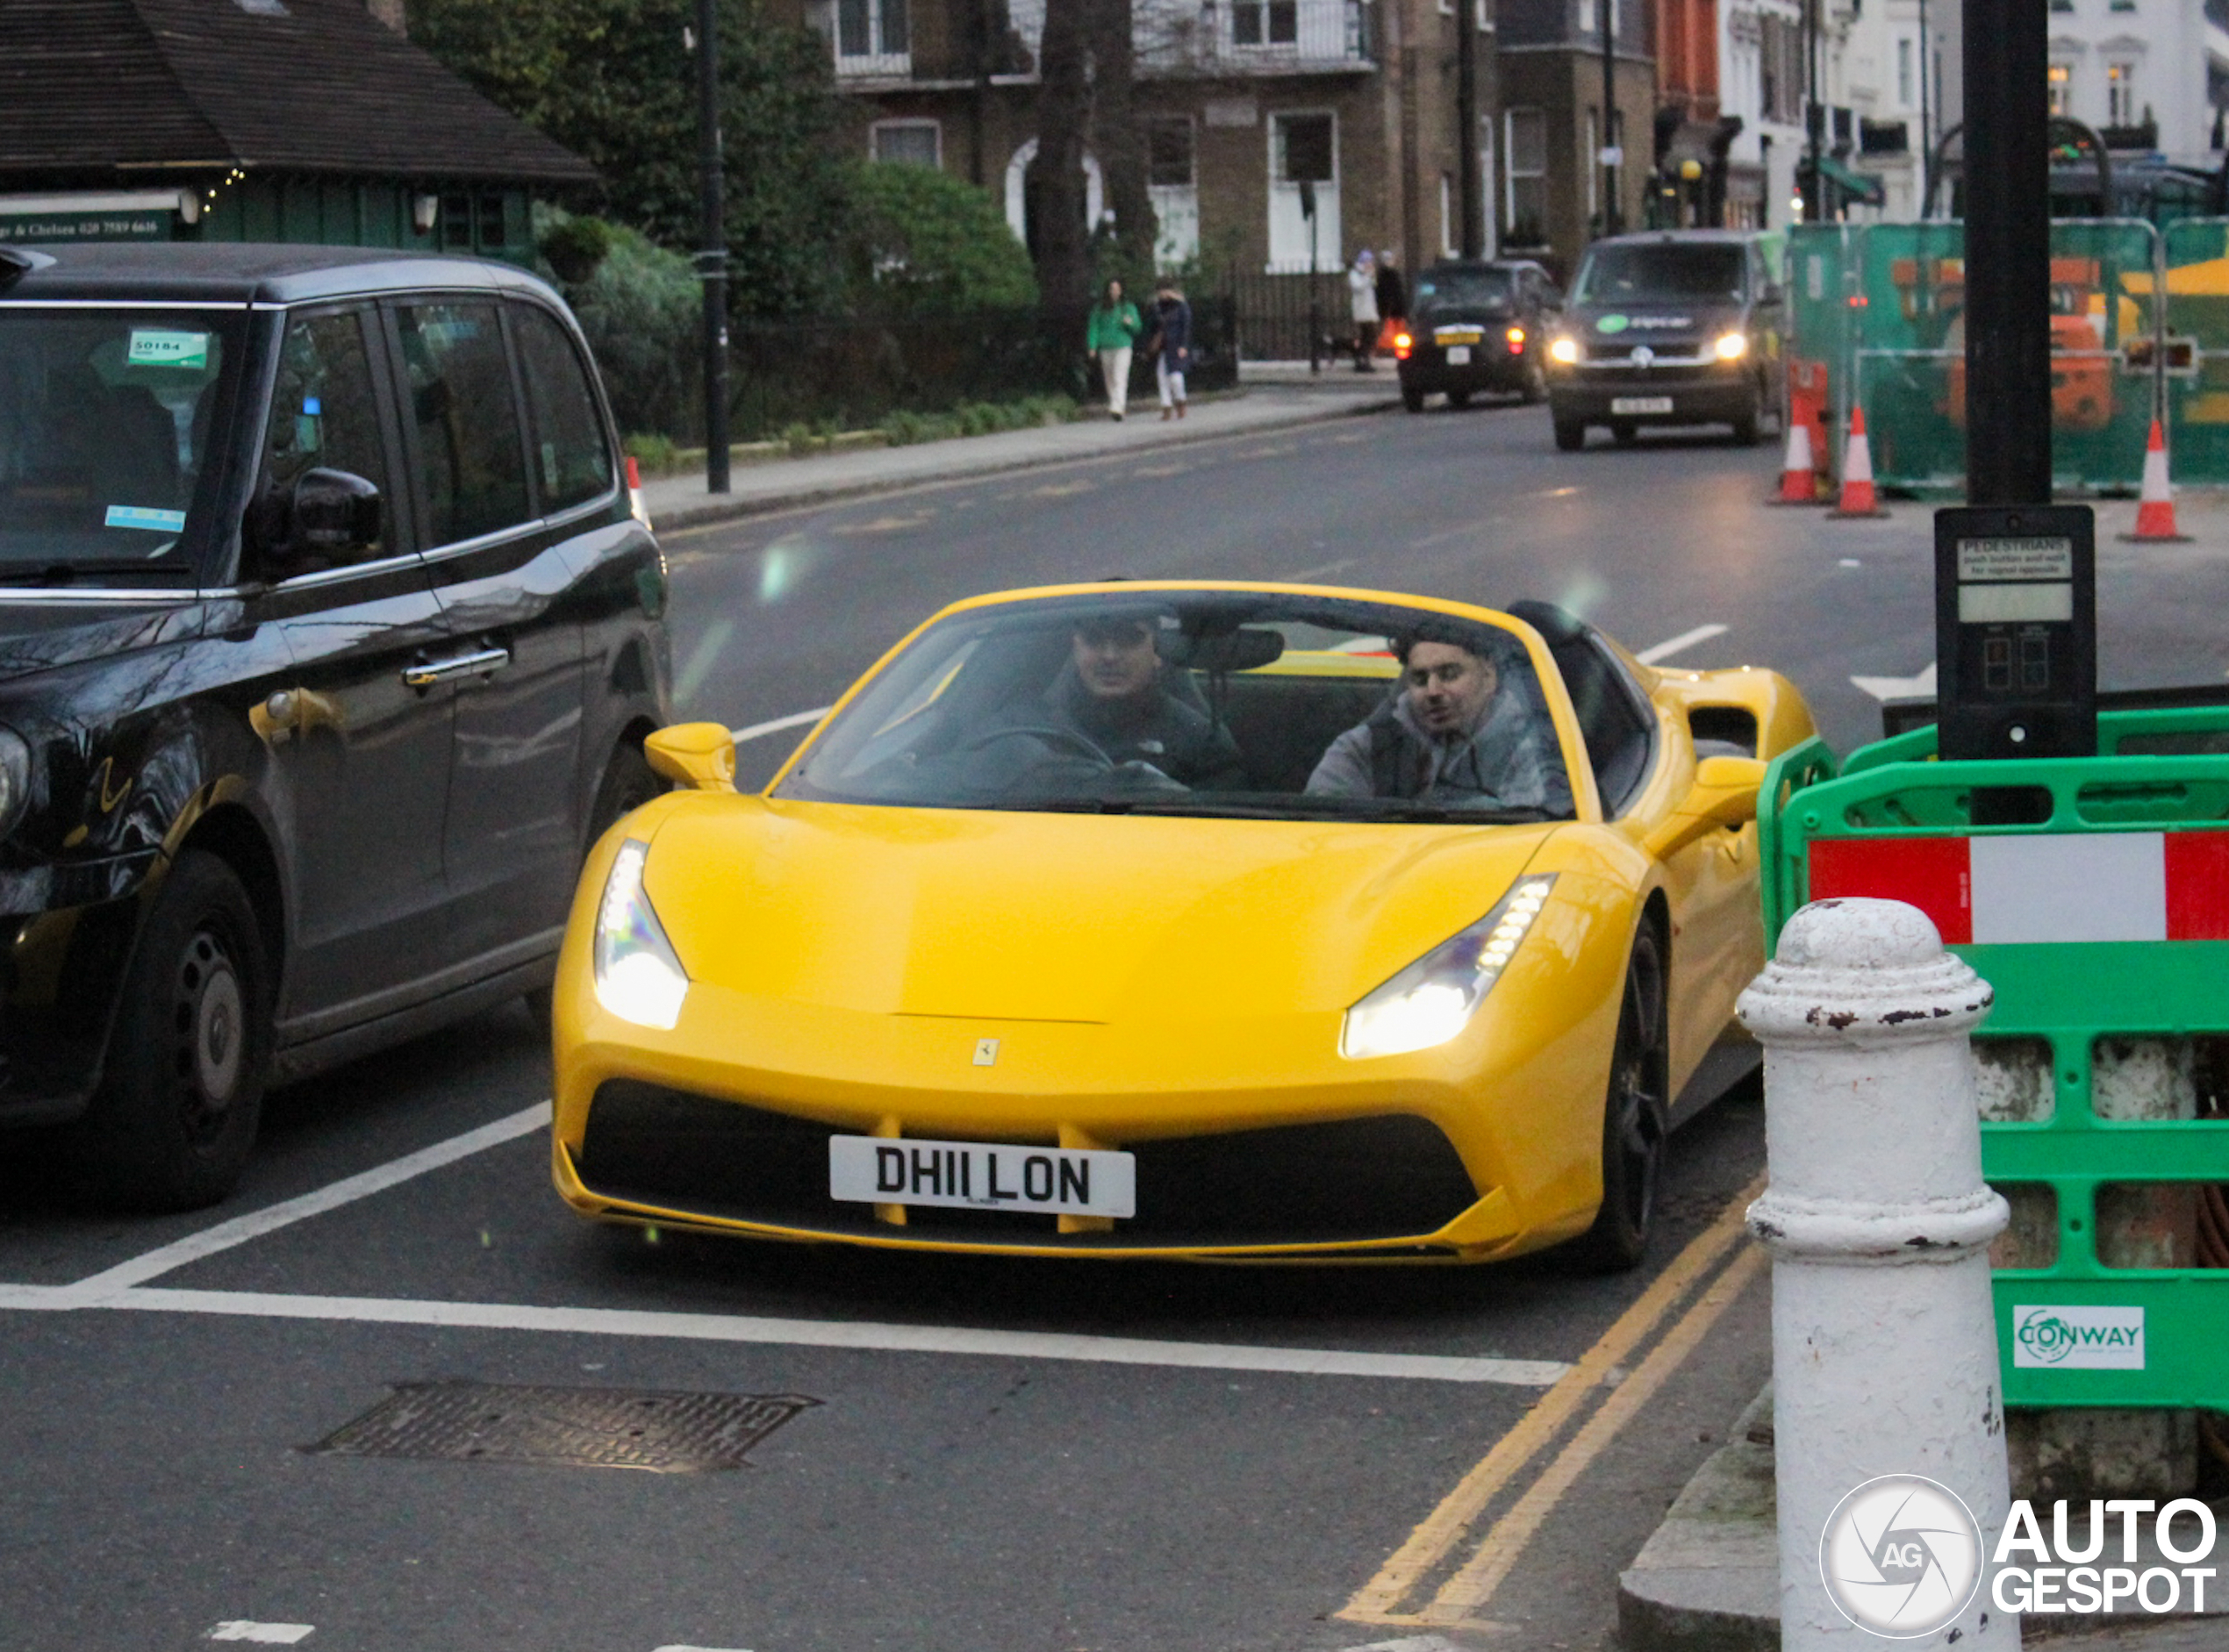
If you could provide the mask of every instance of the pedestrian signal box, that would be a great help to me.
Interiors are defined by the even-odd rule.
[[[1943,508],[1935,518],[1939,754],[1943,760],[2090,756],[2096,754],[2094,515],[2088,506],[2025,506]]]

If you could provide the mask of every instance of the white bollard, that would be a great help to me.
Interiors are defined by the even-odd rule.
[[[1774,959],[1740,998],[1739,1018],[1765,1048],[1769,1189],[1749,1210],[1749,1228],[1773,1253],[1775,1447],[1783,1652],[1878,1646],[1885,1636],[1915,1647],[2018,1648],[2019,1620],[1993,1606],[1985,1586],[1989,1552],[2009,1510],[2004,1426],[1987,1247],[2009,1219],[2006,1202],[1982,1182],[1969,1034],[1992,1003],[1988,985],[1944,948],[1926,916],[1902,902],[1850,898],[1806,905],[1786,926]]]

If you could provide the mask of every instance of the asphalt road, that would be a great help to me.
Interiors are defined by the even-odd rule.
[[[1474,1270],[1217,1270],[835,1254],[587,1228],[562,1210],[546,1184],[546,1137],[516,1119],[547,1095],[546,1051],[515,1008],[276,1096],[248,1184],[223,1210],[154,1222],[105,1217],[55,1200],[34,1162],[0,1167],[0,1384],[11,1427],[0,1508],[0,1652],[168,1652],[220,1638],[347,1652],[1325,1652],[1365,1646],[1602,1648],[1614,1620],[1614,1576],[1765,1374],[1765,1288],[1721,1218],[1762,1166],[1759,1107],[1731,1101],[1674,1140],[1663,1226],[1646,1267],[1616,1281],[1573,1278],[1546,1261]],[[915,492],[673,538],[681,711],[749,729],[813,711],[942,602],[989,589],[1111,573],[1301,578],[1501,602],[1541,595],[1580,609],[1638,649],[1692,637],[1666,663],[1779,665],[1807,689],[1838,744],[1869,733],[1871,701],[1848,678],[1916,674],[1930,656],[1925,512],[1854,525],[1763,509],[1770,454],[1680,440],[1557,455],[1542,411],[1515,409],[1375,418]],[[688,1475],[308,1451],[401,1385],[453,1381],[796,1397],[809,1401],[730,1471]],[[2218,677],[2218,557],[2194,550],[2173,567],[2109,552],[2102,580],[2110,681]],[[1529,1382],[1444,1380],[1401,1362],[1413,1355],[1553,1362]],[[797,736],[794,724],[745,742],[745,778],[766,776]],[[1345,1374],[1272,1369],[1294,1348],[1353,1355]],[[222,1225],[264,1211],[267,1232]]]

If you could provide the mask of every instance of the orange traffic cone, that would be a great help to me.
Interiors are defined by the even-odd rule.
[[[2142,486],[2133,533],[2119,536],[2131,542],[2190,542],[2190,537],[2179,533],[2170,485],[2168,462],[2161,421],[2155,417],[2151,423],[2142,476]]]
[[[1838,503],[1831,516],[1837,518],[1883,517],[1889,514],[1878,504],[1862,407],[1860,404],[1852,407]]]
[[[1809,419],[1791,414],[1787,420],[1787,445],[1779,494],[1769,503],[1783,505],[1812,505],[1821,503],[1817,496],[1812,433]]]

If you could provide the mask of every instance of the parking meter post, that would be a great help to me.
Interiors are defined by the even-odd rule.
[[[1768,1189],[1749,1209],[1749,1231],[1772,1251],[1774,1368],[1781,1638],[1783,1652],[1849,1651],[1879,1643],[1828,1595],[1821,1544],[1836,1506],[1865,1483],[1887,1475],[1922,1476],[1957,1494],[1986,1538],[2000,1529],[2009,1510],[2003,1409],[1988,1247],[2008,1223],[2007,1202],[1983,1182],[1969,1034],[1990,1008],[1991,990],[1965,962],[1946,953],[1925,914],[1899,901],[1854,898],[1818,902],[1796,912],[1782,931],[1774,959],[1739,999],[1739,1019],[1765,1048]],[[2018,1619],[1995,1608],[1984,1586],[1939,1631],[1973,1646],[2018,1648]]]
[[[1934,519],[1939,756],[1946,760],[2095,756],[2097,751],[2094,513],[2089,505],[1943,508]],[[1975,795],[1974,824],[2018,824],[2025,817],[2006,812],[1996,789],[1984,789]]]
[[[706,490],[716,494],[731,491],[727,377],[727,257],[725,240],[723,159],[720,126],[720,92],[714,0],[697,0],[696,15],[699,131],[700,248],[694,259],[702,289]]]
[[[2037,392],[2050,383],[2050,340],[2047,59],[2048,9],[2032,0],[1965,0],[1963,20],[1967,467],[1969,504],[2046,504],[2052,496],[2051,398]]]
[[[1314,179],[1303,178],[1298,182],[1299,202],[1308,227],[1308,367],[1312,376],[1320,371],[1321,342],[1322,334],[1318,276],[1317,207]]]

